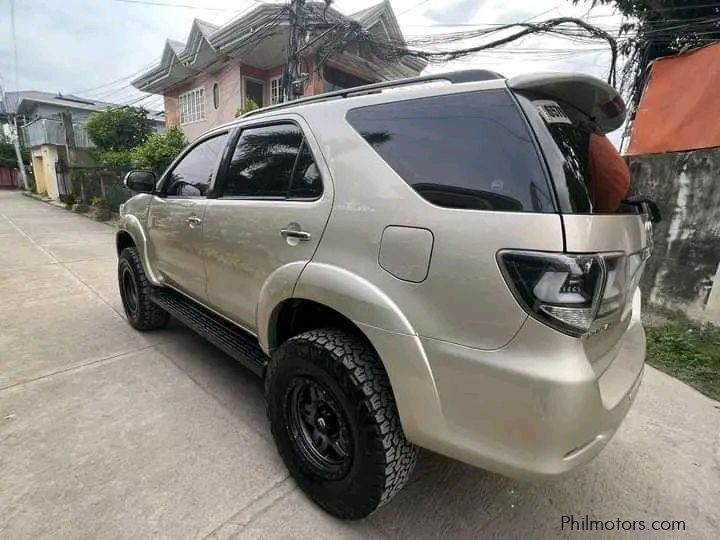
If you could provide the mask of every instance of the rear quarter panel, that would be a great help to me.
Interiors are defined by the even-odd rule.
[[[503,248],[563,251],[562,225],[559,215],[449,209],[431,205],[414,192],[344,119],[348,109],[360,105],[352,100],[340,100],[320,107],[307,106],[302,113],[310,123],[335,180],[335,201],[328,225],[313,262],[341,267],[367,281],[391,298],[409,321],[416,334],[485,349],[497,349],[509,342],[528,316],[514,299],[506,285],[496,262],[496,253]],[[378,258],[383,230],[390,225],[425,228],[433,232],[434,244],[427,278],[419,284],[396,278],[381,267]],[[356,322],[382,327],[383,316],[365,312],[364,319]],[[388,100],[386,96],[364,98],[361,104],[369,104],[376,100]]]

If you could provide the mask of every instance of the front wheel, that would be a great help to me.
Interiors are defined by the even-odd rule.
[[[151,300],[152,286],[145,273],[136,248],[129,247],[122,250],[119,256],[118,265],[118,284],[123,305],[128,321],[133,328],[143,331],[158,329],[166,325],[169,319],[169,315]]]
[[[391,499],[407,483],[417,459],[417,448],[405,439],[387,375],[374,350],[360,338],[338,330],[321,329],[306,332],[288,340],[274,354],[268,367],[265,384],[268,413],[272,432],[280,454],[291,474],[306,494],[329,513],[344,519],[363,519]]]

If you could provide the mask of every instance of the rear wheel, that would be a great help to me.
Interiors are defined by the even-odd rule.
[[[363,519],[391,499],[406,484],[415,465],[418,450],[404,436],[387,375],[372,348],[359,338],[341,331],[324,329],[309,331],[291,338],[276,351],[268,367],[265,385],[268,411],[272,432],[281,456],[293,477],[308,496],[329,513],[345,519]]]
[[[136,248],[129,247],[122,250],[118,262],[118,283],[123,306],[129,323],[137,330],[146,331],[157,329],[166,325],[169,319],[169,314],[152,302],[151,297],[152,287],[145,273]]]

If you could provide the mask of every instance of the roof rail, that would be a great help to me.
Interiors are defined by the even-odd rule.
[[[242,115],[243,118],[263,113],[310,103],[325,101],[338,98],[346,98],[353,95],[376,93],[386,89],[394,88],[422,83],[438,81],[447,81],[453,84],[499,79],[504,79],[502,75],[490,70],[474,69],[434,74],[376,83],[339,90],[308,97],[250,111]]]

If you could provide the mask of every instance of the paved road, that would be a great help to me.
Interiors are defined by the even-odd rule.
[[[255,538],[336,537],[450,538],[491,537],[537,538],[567,536],[560,528],[562,514],[609,520],[686,520],[687,532],[673,535],[678,538],[717,538],[720,521],[720,406],[690,388],[649,368],[635,406],[615,439],[596,461],[567,477],[549,482],[525,483],[504,478],[425,452],[411,484],[398,498],[366,521],[347,523],[326,516],[306,500],[289,478],[275,451],[266,423],[260,383],[252,375],[177,323],[162,331],[141,336],[125,323],[116,287],[112,228],[14,193],[0,191],[0,537],[122,538],[169,537]]]

